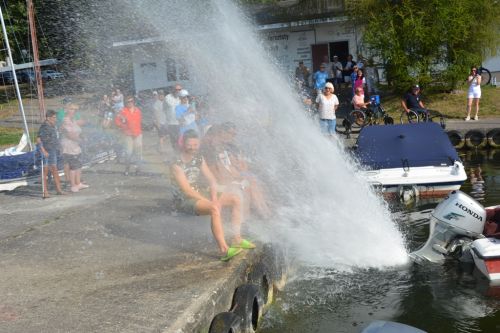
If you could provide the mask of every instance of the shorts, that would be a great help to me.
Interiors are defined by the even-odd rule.
[[[77,170],[82,168],[82,163],[80,160],[80,156],[79,154],[77,155],[63,154],[63,157],[64,163],[69,165],[70,170]]]
[[[47,158],[44,154],[42,154],[43,158],[43,161],[44,165],[52,166],[57,166],[58,158],[58,153],[57,149],[50,149],[46,151],[49,153],[48,154]]]
[[[336,133],[336,119],[320,119],[320,123],[321,131],[323,134],[327,134],[332,135]]]
[[[198,215],[196,209],[196,204],[198,200],[187,198],[182,198],[184,199],[176,200],[175,205],[176,210],[183,213],[191,215]]]
[[[470,89],[468,92],[468,99],[475,98],[479,98],[477,99],[481,98],[481,92],[480,88],[478,89]]]

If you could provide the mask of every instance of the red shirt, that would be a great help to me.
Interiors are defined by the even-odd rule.
[[[115,123],[118,127],[122,129],[123,133],[127,136],[131,136],[136,137],[142,134],[142,125],[141,127],[142,117],[141,110],[136,106],[133,113],[128,107],[124,107],[115,118]]]

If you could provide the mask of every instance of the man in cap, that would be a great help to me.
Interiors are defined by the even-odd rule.
[[[179,93],[183,90],[181,85],[176,84],[172,92],[168,94],[165,98],[166,107],[167,129],[168,135],[170,139],[172,147],[177,150],[178,135],[179,133],[179,122],[176,117],[176,107],[180,104],[180,100]]]
[[[425,107],[421,99],[420,93],[421,91],[419,86],[420,85],[416,84],[412,86],[411,91],[406,93],[402,99],[401,104],[407,115],[411,110],[417,113],[419,116],[422,115],[427,118],[428,114],[428,110]]]
[[[327,69],[326,71],[327,65],[323,62],[320,66],[320,70],[314,73],[313,80],[314,78],[314,87],[316,90],[318,95],[322,93],[321,92],[324,88],[327,80],[328,78],[328,74]]]

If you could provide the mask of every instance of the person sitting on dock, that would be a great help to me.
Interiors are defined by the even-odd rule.
[[[424,117],[427,117],[429,112],[425,107],[421,99],[420,93],[421,91],[419,85],[415,85],[411,87],[411,91],[405,94],[401,102],[402,106],[406,113],[409,113],[411,109],[419,115],[424,115]]]
[[[246,239],[241,238],[240,232],[241,220],[241,201],[237,194],[225,193],[218,193],[216,180],[199,152],[200,144],[199,136],[195,130],[188,130],[183,134],[181,152],[171,168],[172,174],[172,182],[174,186],[174,200],[177,210],[187,213],[198,215],[210,215],[212,232],[215,239],[222,254],[221,261],[227,261],[238,254],[244,249],[250,249],[255,248],[255,245]],[[222,224],[221,211],[223,207],[230,207],[232,211],[233,241],[230,247],[226,242]],[[208,187],[204,185],[202,175],[208,183]]]

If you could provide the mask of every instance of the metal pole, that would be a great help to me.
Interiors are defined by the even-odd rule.
[[[36,35],[36,29],[34,13],[34,6],[32,0],[27,0],[27,6],[28,20],[30,28],[31,40],[33,54],[33,58],[35,77],[37,85],[40,120],[43,121],[45,120],[45,112],[46,114],[44,99],[43,80],[42,80],[39,56],[38,43]]]
[[[24,128],[25,133],[27,137],[30,150],[33,150],[33,148],[27,123],[24,109],[20,91],[18,82],[14,63],[9,42],[6,29],[2,10],[0,5],[0,19],[5,42],[8,54],[10,61],[10,65],[12,73],[14,80],[15,89],[20,111],[22,116]]]

